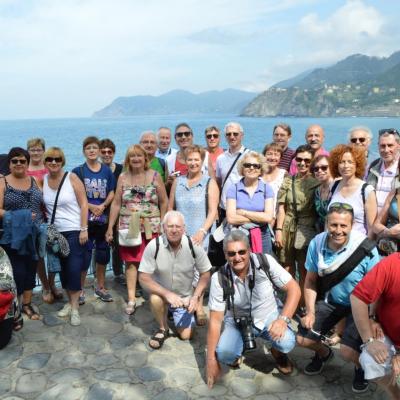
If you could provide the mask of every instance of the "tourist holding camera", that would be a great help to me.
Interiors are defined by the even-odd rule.
[[[300,297],[300,289],[297,283],[287,271],[277,263],[272,256],[251,253],[248,237],[243,231],[235,230],[225,237],[223,245],[227,263],[220,271],[212,276],[209,299],[210,318],[207,339],[207,382],[210,389],[214,384],[220,372],[220,363],[235,367],[239,365],[242,352],[256,348],[255,337],[261,337],[272,345],[271,353],[277,363],[278,370],[284,374],[290,374],[293,370],[293,364],[286,355],[295,347],[295,335],[290,326],[291,319],[298,305]],[[281,308],[276,289],[287,292],[285,304]],[[222,321],[224,328],[221,334]]]

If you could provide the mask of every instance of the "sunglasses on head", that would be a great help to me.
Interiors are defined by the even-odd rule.
[[[62,161],[62,157],[46,157],[45,160],[45,162],[52,163],[52,162],[61,163]]]
[[[379,136],[380,136],[386,133],[389,134],[391,134],[395,135],[400,136],[399,132],[395,129],[394,128],[390,128],[388,129],[380,129],[378,132]]]
[[[356,142],[363,143],[367,140],[366,139],[365,137],[361,137],[359,138],[352,138],[349,140],[353,143],[358,143]]]
[[[249,168],[260,169],[261,167],[261,165],[260,164],[252,163],[244,163],[243,166],[244,168],[251,169]]]
[[[175,134],[177,137],[182,138],[183,136],[188,137],[190,137],[192,134],[193,133],[189,131],[185,131],[183,132],[178,132]]]
[[[337,202],[333,202],[329,207],[329,211],[344,210],[354,213],[353,207],[349,204],[347,203]]]
[[[304,162],[306,164],[310,164],[311,162],[311,158],[305,158],[297,157],[295,158],[296,162],[300,164],[302,162]]]
[[[242,256],[246,254],[247,253],[247,249],[243,249],[236,252],[237,251],[227,251],[228,258],[229,257],[233,257],[237,255],[238,254]]]
[[[226,135],[228,137],[235,136],[233,137],[238,137],[240,133],[238,132],[227,132]]]
[[[326,172],[328,170],[328,166],[327,165],[323,165],[321,166],[315,166],[313,169],[314,172],[318,172],[320,170],[324,172]]]
[[[25,159],[11,159],[11,163],[14,165],[20,164],[23,165],[27,164],[27,160]]]
[[[208,139],[217,138],[215,139],[219,138],[219,134],[207,134],[206,137]]]

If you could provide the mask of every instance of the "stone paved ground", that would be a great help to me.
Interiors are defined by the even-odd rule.
[[[87,289],[87,303],[80,308],[82,323],[81,327],[73,327],[67,322],[57,317],[56,313],[64,304],[58,303],[51,305],[41,304],[39,295],[35,294],[35,302],[44,316],[43,321],[25,321],[23,330],[13,336],[12,343],[0,352],[0,398],[11,400],[21,399],[60,400],[87,399],[93,400],[152,399],[157,400],[212,399],[269,399],[273,400],[356,399],[386,399],[385,395],[375,385],[367,394],[355,396],[351,391],[352,368],[340,360],[337,350],[334,359],[326,368],[321,376],[309,377],[300,372],[311,356],[309,352],[299,349],[293,351],[292,356],[298,368],[292,377],[282,377],[277,371],[270,355],[265,355],[264,345],[259,341],[257,352],[246,358],[240,369],[227,371],[223,378],[212,390],[208,390],[204,382],[204,365],[206,328],[198,328],[193,342],[183,342],[174,337],[168,339],[161,350],[153,351],[147,347],[148,338],[155,326],[147,304],[140,299],[141,305],[133,317],[129,317],[123,313],[125,288],[110,280],[110,286],[115,302],[106,304],[91,296],[93,290]]]

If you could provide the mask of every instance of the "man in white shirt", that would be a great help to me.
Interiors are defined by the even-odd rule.
[[[166,127],[160,127],[158,130],[157,134],[158,148],[155,154],[156,157],[161,158],[165,160],[169,155],[177,152],[177,150],[171,147],[171,132],[170,128]]]

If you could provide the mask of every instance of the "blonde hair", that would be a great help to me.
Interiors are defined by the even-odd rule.
[[[239,175],[243,176],[243,171],[244,169],[243,164],[247,162],[245,161],[249,158],[256,158],[258,162],[261,166],[260,172],[260,176],[267,172],[267,168],[266,161],[265,157],[261,154],[254,151],[249,151],[239,160],[237,170],[238,168]]]
[[[62,159],[62,166],[65,166],[66,161],[64,153],[62,149],[58,147],[49,147],[45,152],[43,158],[45,161],[46,157],[61,157]]]
[[[148,170],[150,167],[150,161],[148,156],[145,150],[142,146],[138,144],[135,144],[131,146],[127,150],[124,162],[124,169],[129,170],[130,172],[130,167],[129,160],[130,156],[131,156],[136,153],[141,153],[144,157],[145,159],[144,170]]]

